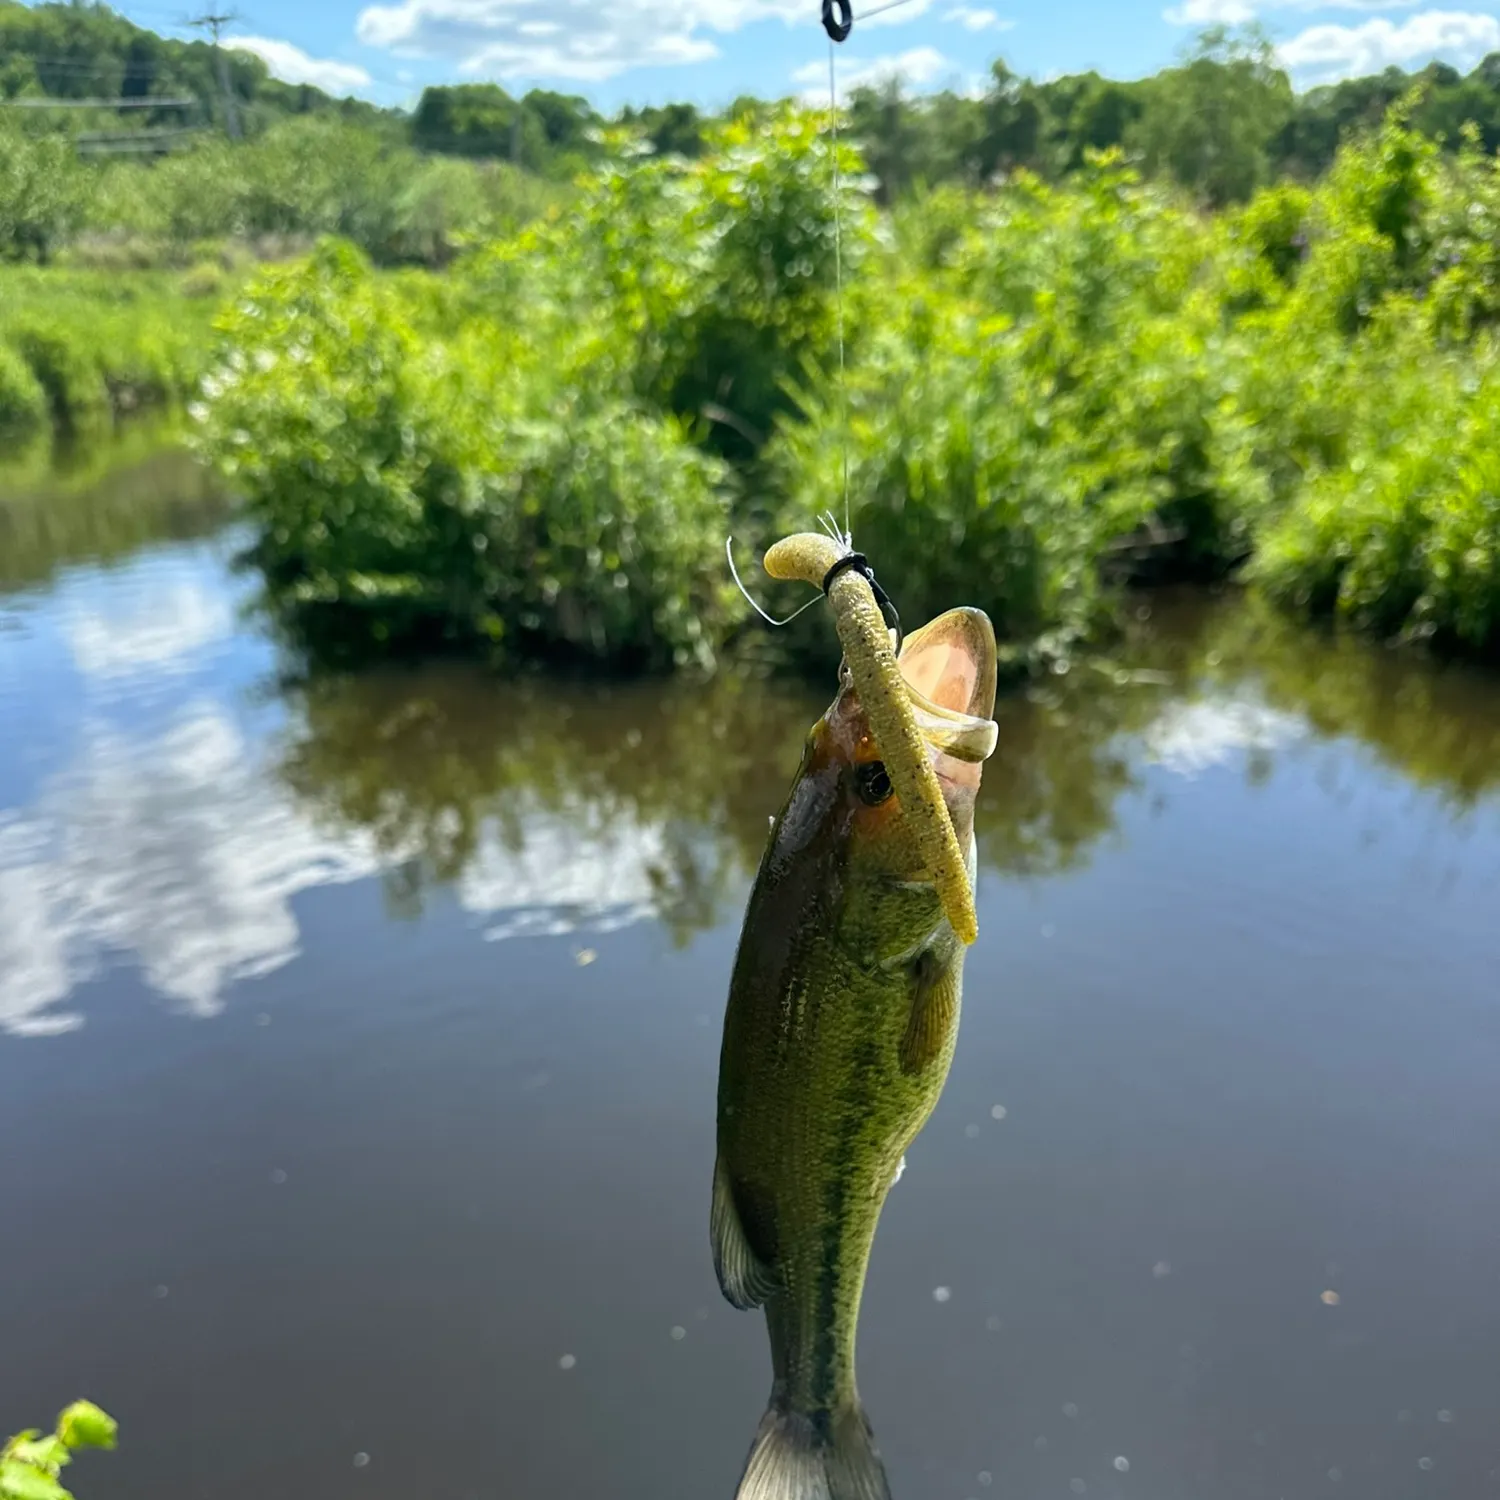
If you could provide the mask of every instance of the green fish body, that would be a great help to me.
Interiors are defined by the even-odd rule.
[[[855,1339],[862,1289],[879,1214],[908,1148],[942,1091],[956,1043],[964,950],[921,863],[847,675],[834,702],[808,738],[801,767],[772,832],[749,901],[728,996],[721,1055],[711,1229],[716,1269],[725,1297],[738,1308],[765,1307],[774,1374],[771,1400],[746,1464],[737,1500],[888,1500],[889,1488],[855,1384]],[[994,744],[995,647],[990,623],[980,611],[956,609],[907,639],[899,664],[931,712],[919,715],[954,827],[974,873],[973,814],[981,763]]]

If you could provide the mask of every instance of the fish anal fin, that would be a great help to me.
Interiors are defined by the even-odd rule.
[[[836,1413],[827,1422],[773,1405],[762,1418],[735,1500],[892,1500],[889,1484],[864,1412],[858,1405]]]
[[[736,1308],[746,1310],[761,1306],[780,1284],[776,1271],[756,1254],[745,1232],[728,1174],[721,1157],[715,1164],[710,1228],[715,1269],[723,1295]]]
[[[920,1074],[951,1056],[959,1017],[962,976],[961,957],[944,962],[936,953],[929,951],[921,956],[914,967],[913,997],[909,1021],[900,1046],[900,1061],[903,1072],[912,1075]]]

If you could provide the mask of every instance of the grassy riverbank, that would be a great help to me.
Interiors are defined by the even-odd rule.
[[[146,409],[181,404],[196,389],[213,350],[212,323],[219,304],[242,279],[244,274],[208,264],[184,271],[112,271],[0,266],[0,429],[12,436],[50,424],[67,432]]]

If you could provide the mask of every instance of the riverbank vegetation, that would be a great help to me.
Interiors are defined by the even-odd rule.
[[[212,325],[221,298],[244,277],[214,264],[183,273],[156,271],[123,276],[109,272],[0,266],[0,431],[53,425],[68,432],[146,408],[179,404],[195,391],[212,351]]]
[[[913,619],[966,599],[990,611],[1015,666],[1058,663],[1111,628],[1120,581],[1142,576],[1216,578],[1241,568],[1273,597],[1305,615],[1337,614],[1371,630],[1491,653],[1500,642],[1500,540],[1486,417],[1495,394],[1500,174],[1474,132],[1450,154],[1416,128],[1412,100],[1343,151],[1318,185],[1269,185],[1241,206],[1215,212],[1103,152],[1058,184],[1019,171],[985,192],[950,188],[883,215],[847,145],[837,215],[821,118],[793,107],[716,130],[703,156],[612,161],[583,182],[565,207],[466,256],[444,277],[382,275],[347,244],[262,275],[221,324],[225,341],[202,407],[204,448],[231,472],[259,529],[258,555],[279,596],[344,647],[455,644],[519,656],[560,653],[631,665],[707,664],[746,614],[724,583],[723,538],[750,546],[845,505],[844,457],[854,529]],[[839,383],[835,256],[843,263],[846,384]]]

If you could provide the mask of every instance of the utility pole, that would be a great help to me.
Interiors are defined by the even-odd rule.
[[[224,98],[226,132],[233,139],[238,139],[241,133],[238,115],[230,84],[225,56],[219,44],[220,32],[223,27],[236,21],[239,17],[233,12],[209,12],[189,20],[187,24],[194,28],[208,31],[211,36],[218,78]]]

